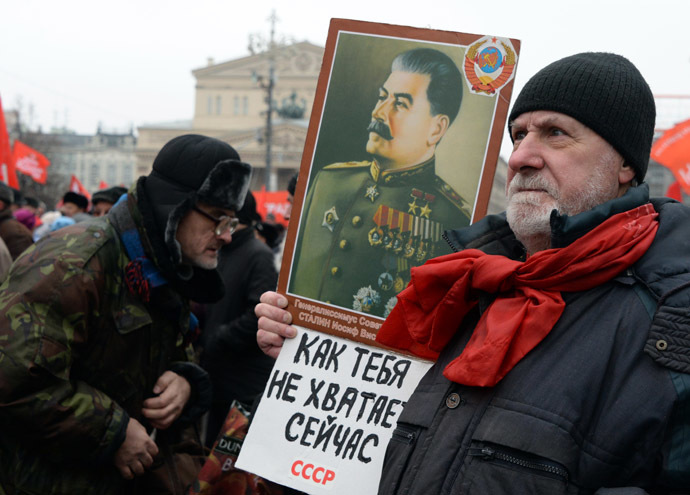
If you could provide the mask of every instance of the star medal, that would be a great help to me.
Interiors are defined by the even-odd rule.
[[[379,275],[378,280],[378,284],[379,288],[383,291],[389,291],[393,287],[394,283],[394,278],[389,272],[384,272]]]
[[[391,249],[394,236],[390,230],[391,229],[386,229],[382,240],[382,243],[385,249]]]
[[[392,244],[392,251],[397,254],[401,253],[405,244],[404,239],[404,232],[400,231],[396,233],[396,234]]]
[[[393,282],[393,289],[395,293],[399,293],[400,292],[404,289],[406,285],[404,279],[399,275],[397,276],[396,276]]]
[[[405,258],[411,258],[415,253],[416,238],[411,236],[405,244],[403,249],[403,253],[402,253]]]
[[[380,194],[377,188],[376,184],[375,184],[368,187],[367,188],[365,193],[365,197],[369,198],[371,200],[372,204]]]
[[[374,215],[373,220],[376,226],[369,231],[368,235],[368,239],[371,246],[380,246],[384,243],[384,239],[387,235],[389,208],[384,205],[380,205]]]
[[[416,251],[416,261],[422,263],[420,262],[424,261],[427,255],[427,243],[429,242],[422,240],[424,241],[420,241],[419,245]]]
[[[383,230],[379,227],[374,227],[369,231],[368,235],[368,239],[371,246],[377,246],[381,245],[384,234]]]
[[[416,208],[419,207],[420,211],[419,216],[429,219],[431,214],[432,210],[430,206],[435,200],[435,195],[430,194],[415,188],[413,188],[410,195],[413,199],[413,204],[408,204],[411,210],[415,205],[414,211],[408,211],[411,213],[416,215]],[[423,205],[418,205],[416,202],[418,199],[427,203]]]
[[[359,288],[358,293],[353,296],[353,310],[370,313],[374,306],[378,305],[380,302],[380,294],[370,286]]]
[[[384,318],[386,318],[390,313],[394,307],[397,302],[397,298],[398,297],[394,296],[390,298],[389,299],[384,308]]]
[[[324,211],[324,216],[322,226],[328,229],[333,233],[335,223],[339,222],[339,218],[337,214],[335,206],[334,206],[325,212]]]

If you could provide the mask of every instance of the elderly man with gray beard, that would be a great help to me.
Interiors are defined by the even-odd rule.
[[[446,233],[455,253],[434,259],[413,271],[412,280],[376,337],[381,344],[436,360],[407,403],[388,447],[379,488],[379,494],[629,494],[686,493],[690,484],[690,292],[689,209],[669,199],[650,199],[644,180],[654,131],[655,111],[653,95],[641,74],[627,59],[610,53],[584,53],[558,60],[531,77],[519,95],[509,117],[509,129],[514,148],[509,161],[506,214],[487,217],[468,228]],[[256,309],[260,319],[258,339],[268,353],[277,354],[283,337],[292,334],[282,296],[270,292]]]

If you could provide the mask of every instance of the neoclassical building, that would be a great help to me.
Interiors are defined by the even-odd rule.
[[[136,151],[136,175],[148,175],[156,154],[165,143],[174,137],[188,133],[197,133],[216,137],[227,142],[237,149],[243,159],[255,168],[250,189],[257,190],[266,185],[271,190],[285,189],[290,178],[299,168],[324,50],[308,42],[301,42],[281,47],[268,51],[220,63],[209,59],[206,66],[191,71],[196,80],[194,116],[191,120],[139,127]],[[273,77],[271,101],[270,178],[266,181],[267,147],[267,119],[270,73]]]

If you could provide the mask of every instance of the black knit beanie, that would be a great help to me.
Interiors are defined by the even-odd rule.
[[[588,52],[567,57],[552,63],[533,76],[526,84],[516,99],[508,120],[508,132],[514,120],[523,113],[540,110],[548,110],[566,114],[590,128],[615,148],[635,171],[638,182],[642,182],[647,170],[654,131],[656,114],[654,98],[648,85],[639,71],[631,62],[622,56],[610,53]]]
[[[238,154],[229,144],[214,138],[191,134],[177,137],[165,144],[154,160],[152,172],[145,178],[144,189],[152,206],[156,225],[165,242],[174,263],[181,263],[181,248],[176,239],[177,228],[181,219],[195,204],[199,202],[236,211],[243,205],[249,185],[251,173],[251,165],[241,162]]]

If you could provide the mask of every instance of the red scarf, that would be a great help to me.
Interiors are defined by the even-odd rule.
[[[589,289],[607,282],[635,263],[649,249],[658,228],[658,215],[650,203],[613,216],[567,247],[542,251],[521,262],[471,249],[433,259],[422,266],[412,269],[410,284],[398,296],[398,302],[379,331],[376,340],[386,346],[409,351],[419,356],[434,359],[455,334],[464,318],[476,304],[479,291],[496,294],[496,298],[482,315],[464,351],[445,368],[444,376],[453,382],[476,386],[494,386],[550,332],[559,319],[565,307],[560,291],[576,292]]]

